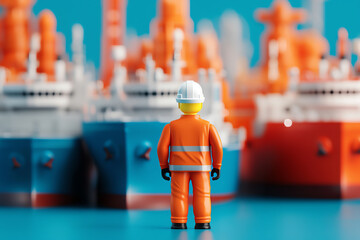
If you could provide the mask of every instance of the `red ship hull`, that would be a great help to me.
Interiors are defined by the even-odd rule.
[[[286,127],[281,123],[268,123],[262,136],[250,139],[245,147],[241,164],[241,189],[244,194],[260,194],[293,197],[338,198],[360,198],[360,123],[349,123],[339,122],[323,123],[319,122],[309,123],[295,123],[290,127]]]
[[[71,205],[78,204],[80,199],[72,195],[68,194],[62,194],[40,193],[34,193],[19,192],[15,193],[0,193],[0,206],[26,207],[41,208],[47,207],[51,207]]]

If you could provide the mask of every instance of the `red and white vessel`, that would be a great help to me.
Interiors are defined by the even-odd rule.
[[[246,194],[250,193],[299,197],[338,198],[351,198],[360,197],[360,125],[360,90],[359,59],[353,68],[351,64],[351,45],[346,29],[340,29],[337,47],[337,56],[329,56],[328,42],[321,34],[323,26],[321,18],[323,9],[322,1],[308,1],[310,8],[309,14],[302,9],[293,9],[287,0],[275,0],[270,9],[262,9],[256,12],[256,19],[268,25],[262,37],[262,54],[258,65],[248,71],[238,72],[238,76],[232,74],[236,84],[233,90],[234,95],[228,106],[229,114],[226,119],[235,127],[244,126],[247,130],[247,140],[243,151],[240,170],[242,192]],[[310,29],[299,30],[295,28],[297,24],[306,22],[306,16],[310,16]],[[359,40],[354,40],[353,52],[359,56],[360,52]]]
[[[254,134],[248,141],[244,150],[241,168],[242,190],[246,193],[256,193],[297,197],[334,198],[360,198],[360,80],[358,68],[359,60],[354,67],[351,67],[349,42],[346,29],[340,29],[337,47],[338,54],[336,58],[322,57],[319,62],[318,72],[301,72],[298,68],[294,68],[289,71],[288,89],[283,93],[260,94],[255,96],[256,114],[254,125]],[[353,51],[359,56],[359,40],[355,39]]]

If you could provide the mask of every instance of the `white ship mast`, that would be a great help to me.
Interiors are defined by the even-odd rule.
[[[307,14],[308,19],[307,26],[312,29],[315,29],[318,33],[323,34],[324,30],[324,2],[327,0],[304,0],[304,3],[305,7],[308,11],[308,16]]]

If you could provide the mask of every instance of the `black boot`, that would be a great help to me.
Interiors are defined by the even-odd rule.
[[[171,229],[187,229],[187,227],[186,223],[172,223]]]
[[[195,229],[211,229],[210,224],[211,223],[196,223],[195,225]]]

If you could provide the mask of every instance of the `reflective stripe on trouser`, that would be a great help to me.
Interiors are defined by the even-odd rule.
[[[174,223],[187,223],[188,207],[189,185],[190,179],[193,187],[193,209],[196,223],[209,223],[211,220],[211,211],[210,188],[210,177],[209,172],[173,172],[171,176],[171,221]]]
[[[207,172],[211,171],[211,165],[169,165],[169,170],[172,171],[207,171]]]

